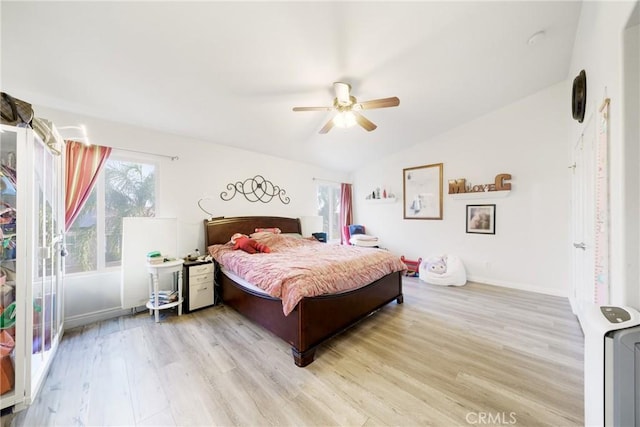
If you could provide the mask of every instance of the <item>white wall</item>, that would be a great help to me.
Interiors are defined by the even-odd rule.
[[[624,136],[626,149],[627,179],[631,182],[640,183],[640,156],[640,25],[637,24],[625,30],[624,35],[624,87],[623,94],[625,115],[623,119],[625,131]],[[629,237],[626,242],[625,249],[627,253],[626,258],[635,262],[626,262],[626,270],[625,302],[640,310],[640,222],[637,215],[640,211],[640,185],[637,184],[635,196],[633,192],[633,185],[629,189],[629,194],[625,199],[625,222],[628,227],[626,233]],[[640,6],[635,9],[636,16],[640,14]]]
[[[471,280],[558,295],[567,296],[569,289],[569,265],[568,261],[570,176],[568,154],[566,149],[567,119],[570,115],[570,87],[568,82],[562,82],[536,94],[357,171],[353,174],[354,192],[354,221],[366,225],[368,233],[379,235],[383,246],[410,259],[448,253],[461,256]],[[444,163],[444,220],[403,220],[402,185],[403,169],[433,163]],[[463,178],[473,184],[493,183],[496,174],[511,173],[512,192],[506,197],[463,200],[448,195],[448,180]],[[496,235],[465,234],[465,213],[467,204],[496,204]],[[374,188],[383,185],[399,197],[395,204],[371,204],[364,199]]]
[[[454,253],[462,257],[471,279],[565,296],[569,293],[569,258],[566,248],[569,243],[569,203],[570,191],[567,144],[575,142],[581,130],[575,121],[568,120],[570,85],[567,81],[409,149],[353,173],[355,222],[365,223],[369,231],[381,237],[384,247],[410,258],[442,253]],[[347,180],[342,174],[303,164],[131,126],[92,119],[36,106],[37,115],[53,119],[59,126],[85,123],[95,144],[180,156],[178,161],[156,158],[161,166],[158,215],[179,218],[179,251],[185,253],[204,246],[203,221],[205,215],[195,205],[201,196],[212,196],[215,215],[272,215],[299,216],[315,214],[315,193],[314,176],[337,181]],[[611,201],[612,241],[611,256],[612,304],[631,304],[640,310],[640,301],[629,301],[630,286],[638,286],[637,267],[640,259],[631,257],[626,249],[634,242],[624,234],[635,229],[632,239],[639,240],[638,227],[625,212],[626,207],[638,204],[638,180],[626,181],[633,174],[624,159],[634,141],[623,142],[622,97],[623,30],[636,2],[583,2],[571,64],[567,77],[571,79],[583,68],[587,71],[588,90],[587,113],[595,110],[605,95],[611,97]],[[402,220],[402,168],[444,162],[444,190],[446,194],[447,179],[464,178],[473,183],[489,183],[497,173],[512,173],[513,190],[507,198],[464,201],[444,195],[444,221]],[[66,316],[80,319],[86,313],[98,313],[118,309],[111,304],[120,298],[105,289],[118,288],[109,278],[97,293],[97,283],[86,277],[67,277]],[[290,205],[251,203],[245,201],[221,202],[218,196],[228,183],[243,179],[260,173],[286,190],[291,199]],[[496,236],[465,234],[465,204],[495,203],[497,207]],[[365,195],[381,184],[401,198],[394,204],[374,205],[364,202]]]
[[[610,304],[632,306],[640,310],[640,302],[636,288],[639,286],[637,249],[639,236],[637,215],[638,199],[638,140],[631,137],[625,139],[623,129],[623,111],[624,93],[630,94],[634,87],[626,88],[623,83],[623,76],[625,27],[637,2],[628,1],[618,2],[588,2],[583,2],[569,73],[571,77],[577,75],[582,68],[587,72],[587,105],[585,118],[596,112],[605,97],[610,97],[610,143],[609,147],[610,165]],[[571,144],[577,140],[583,127],[573,120],[569,126],[569,136],[567,144]],[[636,247],[635,251],[627,250]]]
[[[315,177],[341,182],[348,178],[345,174],[283,159],[132,126],[85,117],[47,108],[35,106],[36,115],[52,119],[57,126],[85,124],[92,143],[102,145],[180,157],[177,161],[155,156],[131,155],[157,162],[159,166],[159,190],[156,216],[161,217],[174,217],[178,219],[178,256],[182,256],[198,247],[204,254],[204,219],[208,216],[197,207],[197,200],[206,195],[212,199],[205,203],[215,216],[258,215],[269,215],[293,217],[316,215],[317,211],[316,186]],[[65,317],[73,321],[71,325],[83,324],[83,319],[96,320],[96,315],[104,317],[120,313],[120,273],[115,274],[66,276],[65,281]],[[220,200],[220,194],[228,184],[260,174],[285,190],[290,199],[290,204],[284,204],[275,199],[269,203],[251,202],[239,196],[228,202]]]

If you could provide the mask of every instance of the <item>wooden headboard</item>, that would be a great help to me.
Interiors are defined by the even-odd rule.
[[[245,217],[222,217],[204,221],[205,229],[205,239],[206,247],[215,244],[223,244],[229,242],[232,235],[236,233],[240,233],[248,235],[254,233],[256,228],[270,228],[277,227],[284,233],[301,233],[301,224],[298,218],[273,217],[269,216],[247,216]]]

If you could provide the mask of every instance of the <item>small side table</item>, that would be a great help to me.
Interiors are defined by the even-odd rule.
[[[178,316],[182,315],[182,304],[183,300],[182,291],[182,274],[184,259],[179,259],[177,260],[164,262],[159,264],[154,264],[146,263],[147,269],[150,275],[149,288],[150,299],[146,306],[150,311],[150,315],[155,314],[155,322],[159,322],[159,311],[165,309],[177,306],[178,308]],[[163,304],[159,304],[159,274],[174,273],[174,278],[177,273],[177,286],[178,298],[176,301]]]

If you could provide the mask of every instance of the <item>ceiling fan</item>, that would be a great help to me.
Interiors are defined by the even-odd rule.
[[[372,131],[378,127],[359,112],[362,110],[392,107],[398,106],[400,102],[399,98],[395,97],[385,98],[361,102],[358,102],[355,97],[350,94],[351,87],[348,83],[338,82],[333,83],[336,96],[333,102],[333,106],[327,107],[294,107],[292,111],[336,111],[336,113],[322,128],[318,133],[325,134],[331,130],[334,126],[343,127],[349,127],[358,124],[367,131]]]

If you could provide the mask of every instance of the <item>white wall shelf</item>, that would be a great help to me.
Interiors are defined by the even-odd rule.
[[[510,194],[511,190],[505,190],[503,191],[497,191],[475,192],[461,193],[451,194],[447,195],[453,199],[464,200],[489,199],[500,198],[505,198]]]
[[[397,199],[395,198],[397,197],[386,197],[388,198],[372,199],[365,199],[366,202],[370,204],[378,204],[395,203]]]

